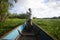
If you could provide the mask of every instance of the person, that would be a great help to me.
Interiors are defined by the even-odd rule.
[[[31,26],[32,24],[32,12],[30,7],[28,10],[30,12],[27,12],[28,18],[28,22]]]
[[[31,32],[32,28],[33,28],[32,25],[32,15],[31,11],[32,13],[31,8],[29,8],[27,12],[27,15],[28,19],[26,23],[24,24],[26,24],[25,27],[25,28],[27,32]]]

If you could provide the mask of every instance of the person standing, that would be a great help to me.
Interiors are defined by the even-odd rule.
[[[32,14],[31,8],[29,8],[27,13],[28,17],[28,22],[31,26],[32,24],[32,17],[33,19]]]
[[[32,32],[31,31],[33,27],[32,26],[32,12],[30,7],[27,12],[27,19],[28,19],[25,26],[25,30],[28,32]]]

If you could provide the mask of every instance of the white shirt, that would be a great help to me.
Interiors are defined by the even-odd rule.
[[[33,19],[32,13],[30,12],[26,13],[28,14],[28,19]]]

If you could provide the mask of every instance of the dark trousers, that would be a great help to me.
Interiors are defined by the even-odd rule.
[[[27,32],[31,32],[32,28],[31,21],[31,19],[29,19],[26,24],[25,29]]]

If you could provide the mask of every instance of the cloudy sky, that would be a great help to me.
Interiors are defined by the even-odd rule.
[[[14,3],[14,7],[9,11],[12,13],[26,13],[27,10],[28,12],[28,8],[31,8],[32,10],[32,14],[34,17],[43,18],[47,17],[60,16],[60,0],[18,0],[18,2],[16,3]]]

